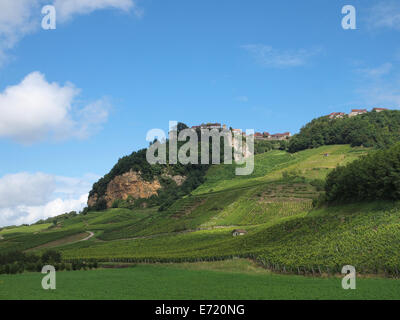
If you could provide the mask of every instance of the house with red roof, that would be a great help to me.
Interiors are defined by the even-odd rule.
[[[386,111],[389,109],[385,108],[373,108],[373,111],[378,112]]]
[[[345,118],[344,117],[346,114],[343,112],[334,112],[330,114],[327,116],[331,119]]]
[[[349,117],[358,116],[356,115],[364,114],[368,112],[367,109],[352,109],[350,115],[349,113]]]
[[[291,137],[291,133],[290,132],[286,132],[284,133],[279,133],[271,135],[271,138],[269,139],[276,140],[285,140],[290,138]]]
[[[192,129],[221,129],[222,125],[219,123],[210,123],[204,124],[204,123],[199,126],[192,126]]]

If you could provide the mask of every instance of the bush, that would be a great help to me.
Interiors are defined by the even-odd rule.
[[[42,258],[41,259],[44,264],[51,264],[60,263],[61,261],[61,254],[58,252],[54,250],[47,250],[42,254]]]
[[[31,272],[35,272],[37,268],[36,267],[36,263],[28,263],[26,266],[26,270]]]
[[[56,269],[57,271],[61,271],[65,270],[66,266],[65,263],[62,263],[58,264]]]
[[[293,183],[296,182],[303,183],[306,181],[305,177],[301,176],[301,175],[300,171],[294,170],[290,170],[292,171],[283,171],[282,176],[282,180],[285,182],[289,182]]]
[[[16,263],[12,263],[14,264],[9,264],[9,268],[8,271],[9,269],[8,273],[11,274],[17,274],[20,270],[20,266]]]
[[[97,202],[94,206],[89,209],[91,209],[95,211],[103,211],[107,209],[107,201],[103,198],[101,198],[101,199],[97,201]]]
[[[325,187],[327,202],[348,202],[368,200],[400,200],[400,142],[389,149],[375,152],[353,162],[345,166],[340,166],[335,169],[327,176]]]
[[[325,182],[324,180],[316,179],[310,182],[311,185],[315,187],[317,191],[323,191],[325,187]]]

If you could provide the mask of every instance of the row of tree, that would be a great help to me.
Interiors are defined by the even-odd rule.
[[[41,256],[33,254],[25,253],[21,251],[13,251],[1,254],[0,255],[0,274],[12,274],[21,273],[25,271],[34,272],[41,272],[44,265],[53,265],[57,271],[61,271],[65,270],[70,271],[72,270],[91,269],[99,267],[97,261],[91,261],[87,262],[81,261],[73,261],[70,263],[66,263],[62,261],[60,252],[53,250],[44,251]]]
[[[280,150],[287,150],[288,148],[288,141],[286,140],[275,141],[261,140],[255,140],[254,143],[254,153],[255,155],[265,153],[270,151],[279,149]]]
[[[400,111],[394,110],[393,111],[375,112],[371,112],[353,117],[347,117],[340,119],[331,119],[327,116],[315,119],[302,128],[299,134],[293,136],[290,141],[288,148],[289,152],[295,152],[306,149],[319,147],[323,145],[342,144],[351,144],[351,146],[359,146],[383,148],[392,145],[400,140]]]

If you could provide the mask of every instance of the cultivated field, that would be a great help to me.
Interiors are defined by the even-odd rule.
[[[101,269],[92,271],[57,272],[57,290],[45,291],[41,287],[42,274],[38,273],[28,273],[17,275],[0,275],[0,299],[135,299],[139,300],[154,299],[162,299],[171,300],[176,299],[189,300],[196,299],[203,300],[236,299],[240,300],[253,299],[259,300],[274,299],[331,299],[335,300],[350,299],[400,299],[400,284],[399,280],[362,278],[357,280],[357,290],[343,290],[341,286],[341,278],[317,278],[298,276],[277,275],[269,273],[263,269],[259,271],[247,262],[239,260],[222,264],[205,263],[190,265],[139,265],[134,267],[121,269]]]

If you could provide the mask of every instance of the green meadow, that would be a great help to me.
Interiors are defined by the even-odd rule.
[[[176,299],[189,300],[234,300],[263,300],[286,299],[290,300],[305,299],[331,299],[335,300],[358,299],[400,299],[400,280],[363,278],[356,280],[356,290],[344,290],[341,286],[341,278],[332,277],[328,278],[316,278],[300,276],[278,275],[262,271],[246,271],[242,269],[248,262],[240,262],[237,270],[232,267],[232,261],[229,266],[197,265],[192,266],[162,265],[138,265],[133,267],[121,269],[101,269],[89,271],[58,272],[56,279],[56,290],[47,291],[41,288],[41,280],[43,276],[39,273],[26,273],[18,275],[0,275],[0,299],[99,299],[172,300]]]

